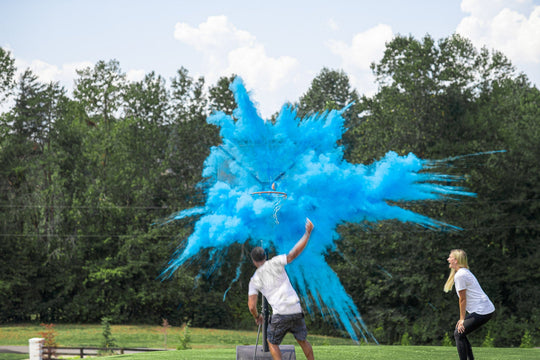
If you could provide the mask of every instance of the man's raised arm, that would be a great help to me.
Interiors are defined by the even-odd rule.
[[[302,237],[295,245],[288,254],[287,257],[287,263],[290,263],[303,251],[307,244],[314,226],[312,222],[307,218],[306,217],[305,231],[304,235]]]

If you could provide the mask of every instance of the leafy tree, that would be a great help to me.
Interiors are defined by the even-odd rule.
[[[363,97],[360,106],[363,110],[363,121],[349,131],[359,139],[349,153],[354,161],[367,163],[382,156],[388,149],[404,154],[412,152],[424,158],[442,158],[485,151],[505,149],[508,153],[457,160],[443,172],[467,174],[465,186],[478,194],[478,198],[455,203],[404,204],[414,210],[462,227],[465,231],[454,233],[434,233],[391,222],[381,223],[366,230],[350,224],[340,229],[343,239],[338,248],[349,262],[335,264],[336,269],[362,309],[371,328],[380,329],[380,341],[387,343],[400,343],[399,335],[408,332],[414,343],[438,343],[455,317],[455,298],[443,294],[440,288],[447,274],[444,260],[451,248],[464,248],[470,255],[473,270],[496,304],[499,316],[494,322],[506,324],[509,314],[523,314],[524,308],[535,309],[535,303],[522,300],[537,298],[535,287],[524,286],[524,276],[535,278],[533,267],[537,265],[538,251],[533,244],[538,237],[537,226],[531,219],[538,219],[537,206],[531,205],[538,201],[537,163],[532,160],[538,156],[538,109],[531,104],[538,101],[536,88],[532,88],[524,76],[517,74],[508,60],[500,52],[475,49],[469,41],[456,35],[435,42],[429,35],[420,41],[410,37],[398,36],[388,44],[383,60],[371,66],[380,84],[379,92],[370,98]],[[495,330],[504,326],[495,326],[490,330],[496,345],[517,345],[523,330],[518,328],[508,337]],[[353,281],[349,274],[368,274],[358,281]],[[484,337],[487,329],[483,329],[477,337]],[[530,136],[522,136],[525,129]]]
[[[168,91],[166,87],[165,80],[160,76],[155,74],[155,71],[145,75],[143,81],[128,83],[124,95],[125,118],[136,118],[143,123],[140,125],[144,128],[145,123],[160,125],[168,123],[169,97]]]
[[[298,111],[297,115],[302,118],[315,113],[320,113],[332,110],[340,110],[349,104],[350,108],[342,114],[345,120],[345,128],[348,129],[356,127],[361,119],[360,114],[363,110],[361,106],[357,92],[351,88],[348,76],[341,70],[331,70],[327,68],[323,68],[319,74],[313,80],[310,87],[306,93],[301,96],[297,107]],[[349,159],[351,149],[355,148],[355,144],[358,139],[355,133],[349,130],[343,136],[342,140],[345,147],[345,157]]]
[[[58,345],[56,339],[57,334],[53,324],[48,324],[42,323],[41,326],[43,326],[45,330],[39,332],[39,336],[44,339],[43,344],[45,359],[50,360],[56,357],[56,348]]]
[[[323,68],[319,74],[312,81],[310,89],[300,98],[298,108],[298,114],[301,118],[310,113],[337,109],[341,109],[352,102],[358,100],[356,91],[351,90],[349,79],[344,71],[331,70],[327,68]]]
[[[207,112],[206,107],[208,100],[204,91],[204,79],[200,78],[196,80],[189,76],[188,71],[182,67],[172,82],[172,116],[173,124],[170,129],[169,145],[167,163],[169,167],[167,173],[174,182],[174,187],[169,184],[170,197],[178,199],[178,204],[183,204],[177,209],[188,208],[200,203],[200,189],[196,189],[196,185],[201,179],[203,163],[210,151],[210,146],[218,144],[218,131],[215,126],[206,123]]]
[[[107,317],[103,317],[101,320],[102,330],[102,337],[103,335],[101,347],[107,350],[100,350],[100,355],[104,355],[114,353],[114,348],[117,347],[116,339],[113,337],[111,329],[111,318]]]
[[[364,97],[362,106],[368,114],[354,131],[359,136],[366,140],[359,144],[352,156],[363,162],[381,157],[389,148],[401,154],[412,152],[421,157],[430,158],[448,155],[445,150],[451,147],[453,155],[469,153],[472,149],[462,148],[462,144],[469,144],[478,134],[478,128],[465,119],[479,93],[492,86],[493,79],[515,78],[515,71],[507,59],[498,52],[490,52],[483,48],[479,53],[469,40],[456,35],[440,40],[437,44],[428,34],[420,41],[410,37],[397,36],[390,42],[380,63],[371,65],[381,90],[370,99]],[[476,148],[472,152],[484,150]]]
[[[1,143],[0,163],[3,170],[1,176],[2,195],[0,200],[2,208],[6,210],[3,217],[2,232],[5,261],[0,265],[6,280],[3,294],[4,308],[13,310],[6,311],[6,315],[22,321],[30,315],[24,311],[30,307],[36,312],[44,302],[40,292],[48,286],[44,281],[36,281],[42,273],[48,273],[39,267],[46,263],[55,253],[57,239],[53,236],[60,221],[60,212],[56,206],[62,203],[62,186],[54,181],[57,172],[50,143],[50,137],[52,125],[60,111],[64,92],[57,84],[42,85],[30,71],[25,71],[21,77],[14,107],[5,117],[6,121],[2,126],[7,129]],[[24,301],[25,306],[21,307],[19,301]]]
[[[77,315],[92,322],[106,314],[116,321],[143,319],[149,317],[158,318],[171,315],[161,313],[158,307],[179,296],[163,293],[163,284],[156,280],[167,254],[169,240],[159,231],[150,231],[151,224],[164,215],[163,205],[167,204],[161,188],[167,167],[166,160],[169,98],[163,79],[150,72],[142,82],[131,83],[117,89],[118,94],[123,94],[123,104],[119,105],[118,117],[106,127],[99,123],[91,128],[84,140],[82,152],[87,158],[81,170],[91,175],[89,183],[75,197],[77,206],[86,210],[77,214],[77,227],[90,236],[78,246],[82,264],[80,273],[82,278],[71,311],[81,310],[81,304],[89,304]],[[156,308],[156,312],[144,308]]]
[[[15,78],[15,70],[14,60],[11,56],[11,52],[7,51],[0,47],[0,105],[9,95],[11,90],[15,84],[14,78]]]
[[[176,75],[172,80],[171,88],[172,92],[171,97],[173,117],[177,122],[189,121],[197,114],[202,115],[208,101],[204,97],[203,89],[204,87],[204,78],[194,79],[190,76],[188,70],[182,67],[178,70]]]
[[[117,61],[101,62],[80,72],[72,100],[58,84],[43,84],[28,70],[18,80],[12,107],[0,116],[0,207],[2,211],[0,249],[0,321],[95,322],[107,316],[116,322],[158,323],[164,318],[177,325],[189,322],[194,326],[251,328],[253,324],[245,307],[245,288],[249,280],[249,257],[240,245],[222,253],[204,253],[191,265],[164,282],[157,279],[172,252],[191,234],[193,223],[187,219],[162,224],[172,212],[203,204],[202,168],[211,146],[220,146],[219,130],[205,122],[209,112],[219,110],[231,114],[236,105],[228,86],[235,76],[223,77],[206,91],[204,78],[192,78],[186,68],[179,69],[169,88],[162,77],[150,71],[141,82],[127,82]],[[470,265],[497,307],[497,316],[475,337],[478,344],[486,338],[496,346],[517,346],[524,342],[535,342],[540,316],[538,302],[538,214],[540,93],[500,52],[475,49],[468,40],[456,35],[436,41],[427,36],[422,39],[398,36],[388,44],[384,58],[372,67],[380,88],[372,97],[359,97],[343,71],[323,69],[296,105],[300,116],[350,106],[344,114],[346,121],[343,142],[348,162],[369,163],[390,150],[435,159],[504,148],[505,153],[455,159],[444,173],[467,174],[462,184],[479,195],[476,199],[424,204],[399,204],[464,228],[462,232],[438,233],[391,221],[374,224],[343,224],[338,230],[342,238],[335,252],[329,251],[327,258],[360,309],[369,328],[381,343],[441,344],[456,320],[456,296],[441,291],[447,272],[445,260],[451,248],[465,248],[470,255]],[[15,69],[10,54],[2,50],[0,54],[0,95],[9,95]],[[313,331],[340,336],[342,332],[318,317],[307,319]],[[199,270],[223,256],[240,261],[223,261],[224,267],[198,276]],[[234,280],[238,263],[242,268],[242,277]]]
[[[485,167],[471,170],[470,184],[478,194],[478,201],[472,204],[475,216],[469,217],[472,227],[480,229],[474,236],[471,247],[479,246],[478,252],[483,255],[476,260],[479,268],[484,269],[484,276],[488,279],[485,286],[492,293],[501,314],[497,321],[503,323],[514,315],[518,324],[528,324],[538,318],[537,301],[539,295],[537,287],[528,285],[539,281],[537,272],[539,251],[536,245],[539,234],[537,219],[539,215],[538,203],[540,198],[538,158],[540,154],[539,144],[540,113],[536,104],[540,99],[540,93],[537,88],[531,87],[526,78],[521,76],[512,80],[505,79],[493,83],[492,88],[479,97],[477,114],[473,119],[478,127],[482,127],[484,131],[479,131],[479,144],[490,143],[497,144],[508,152],[502,155],[490,157]],[[518,346],[521,335],[525,329],[533,330],[532,326],[522,327],[509,327],[505,325],[507,329],[514,328],[515,332],[501,333],[500,329],[502,325],[492,327],[491,332],[495,339],[495,346]],[[522,314],[529,313],[525,318]]]
[[[237,106],[234,96],[233,92],[228,88],[237,76],[234,74],[228,77],[222,77],[218,80],[217,84],[209,89],[210,107],[210,111],[221,111],[229,115],[232,115],[234,110]]]
[[[122,102],[123,90],[125,87],[125,74],[121,72],[120,65],[117,60],[113,60],[106,62],[101,60],[92,68],[88,67],[82,70],[76,70],[79,78],[75,79],[75,88],[73,94],[76,100],[80,101],[83,105],[87,113],[94,122],[99,123],[103,122],[107,127],[113,121],[119,110]]]
[[[186,350],[191,348],[190,343],[191,342],[190,327],[191,324],[189,320],[184,326],[183,334],[180,338],[180,345],[178,345],[177,350]]]

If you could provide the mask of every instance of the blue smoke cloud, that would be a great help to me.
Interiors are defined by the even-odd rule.
[[[292,108],[284,106],[274,123],[261,119],[241,79],[237,78],[231,85],[238,107],[232,117],[221,112],[213,114],[206,120],[220,128],[222,144],[213,148],[204,165],[203,175],[205,179],[206,199],[204,206],[182,211],[173,215],[171,220],[198,216],[193,232],[186,242],[173,256],[163,274],[168,277],[187,261],[195,257],[204,249],[226,250],[231,244],[247,242],[267,248],[274,247],[278,253],[287,253],[304,233],[304,218],[309,217],[315,225],[309,244],[301,255],[286,269],[308,312],[320,311],[326,319],[347,331],[354,340],[376,341],[367,329],[353,300],[346,292],[336,274],[325,261],[324,254],[333,249],[338,238],[336,227],[345,222],[374,222],[390,219],[413,223],[432,229],[458,229],[453,226],[400,207],[398,202],[432,200],[456,196],[475,196],[454,184],[461,178],[432,172],[438,161],[421,160],[413,154],[402,156],[390,151],[380,160],[368,166],[348,163],[343,157],[343,148],[338,143],[345,130],[343,114],[347,109],[335,110],[299,119]],[[276,188],[274,194],[253,194],[262,191],[273,191],[272,186]],[[286,193],[286,198],[277,192]]]

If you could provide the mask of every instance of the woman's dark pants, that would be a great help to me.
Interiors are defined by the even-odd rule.
[[[464,326],[465,330],[463,333],[459,333],[456,327],[454,332],[454,336],[459,357],[460,360],[475,360],[472,352],[472,348],[470,343],[466,336],[490,320],[493,314],[493,313],[481,315],[474,313],[467,315],[464,321]]]

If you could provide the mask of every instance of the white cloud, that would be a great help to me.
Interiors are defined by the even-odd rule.
[[[332,31],[336,31],[339,30],[339,26],[337,22],[332,18],[331,17],[328,21],[328,25],[329,27]]]
[[[468,38],[478,47],[486,46],[501,51],[511,59],[514,64],[540,63],[540,6],[532,4],[531,0],[495,0],[462,0],[461,9],[470,15],[462,19],[456,30],[459,33]]]
[[[14,58],[17,71],[16,77],[19,77],[26,69],[30,69],[38,78],[41,83],[57,82],[69,92],[73,91],[74,80],[78,78],[77,70],[81,70],[89,67],[93,68],[95,64],[89,61],[85,61],[68,63],[64,63],[60,67],[37,59],[29,61],[15,57],[12,50],[9,50]],[[146,74],[144,70],[140,69],[127,70],[126,77],[128,81],[139,81],[143,80]]]
[[[392,39],[393,35],[391,27],[382,23],[364,32],[359,33],[354,36],[350,45],[342,41],[331,40],[328,44],[328,46],[332,52],[340,57],[345,67],[350,68],[354,68],[362,70],[367,70],[372,62],[379,59],[383,55],[385,48],[385,44]]]
[[[141,69],[131,69],[133,70],[129,70],[126,74],[126,79],[129,81],[133,82],[142,81],[144,78],[146,74],[145,70]]]
[[[228,66],[223,73],[228,74],[234,73],[241,74],[247,84],[258,85],[268,87],[269,90],[274,91],[278,89],[281,84],[285,81],[287,77],[298,65],[298,61],[292,57],[284,56],[277,58],[268,57],[262,45],[256,45],[251,47],[244,47],[232,50],[228,55]]]
[[[209,52],[213,53],[222,50],[227,51],[242,46],[248,46],[253,45],[255,41],[255,37],[248,32],[236,28],[233,24],[229,22],[226,16],[209,16],[206,22],[202,23],[196,28],[184,23],[178,23],[175,25],[174,38],[184,43],[193,47],[199,51]]]
[[[16,75],[17,81],[22,74],[26,69],[30,69],[34,75],[36,75],[41,83],[57,82],[69,92],[73,90],[74,79],[77,77],[76,71],[93,65],[92,63],[88,62],[66,63],[59,67],[37,59],[29,62],[16,57],[13,51],[8,47],[8,51],[10,51],[12,56],[15,60],[15,65],[17,70]],[[6,102],[0,109],[0,113],[8,110],[13,104],[13,99],[11,97],[9,105]]]
[[[29,62],[15,57],[15,63],[18,75],[22,74],[26,69],[30,69],[38,78],[40,82],[46,83],[53,82],[59,82],[60,85],[65,87],[68,91],[72,90],[74,79],[78,77],[76,71],[84,68],[94,66],[91,62],[86,61],[82,62],[66,63],[60,67],[50,64],[38,59]]]
[[[57,81],[61,74],[61,70],[57,66],[49,64],[43,61],[39,60],[34,60],[27,66],[23,68],[18,65],[22,63],[17,62],[17,68],[23,70],[29,67],[31,71],[38,76],[41,82],[47,83],[53,81]]]
[[[224,16],[212,16],[207,18],[206,22],[200,24],[196,27],[183,23],[176,23],[174,37],[185,44],[191,46],[202,54],[205,66],[204,75],[208,84],[213,84],[222,76],[229,76],[234,73],[242,77],[248,90],[255,89],[256,96],[260,99],[264,98],[265,102],[260,104],[260,111],[263,116],[268,116],[278,110],[287,100],[286,95],[291,93],[287,89],[294,80],[294,72],[298,67],[298,60],[289,56],[272,57],[268,55],[263,44],[257,42],[256,37],[248,32],[237,28]]]
[[[474,14],[474,17],[478,19],[490,19],[500,12],[505,7],[504,3],[509,1],[503,0],[462,0],[460,7],[463,12],[468,13]]]
[[[77,70],[81,70],[89,67],[92,68],[95,64],[89,61],[80,61],[82,62],[67,63],[63,64],[58,78],[62,83],[73,82],[78,77]],[[69,86],[70,87],[73,85],[70,83]]]
[[[343,69],[349,76],[352,86],[357,89],[360,93],[367,94],[373,93],[375,90],[374,78],[370,69],[370,64],[377,61],[382,58],[386,45],[393,37],[393,33],[390,25],[381,24],[357,34],[353,37],[350,44],[342,41],[332,40],[327,45],[332,52],[340,57]]]
[[[233,50],[228,54],[228,67],[222,71],[222,76],[227,76],[234,73],[240,75],[244,81],[248,90],[255,89],[252,100],[259,102],[259,110],[263,117],[267,117],[279,110],[284,103],[291,99],[290,96],[298,97],[298,94],[294,94],[290,91],[294,82],[292,75],[298,67],[298,61],[292,57],[284,56],[277,58],[268,57],[262,45],[256,45],[251,47],[244,47]]]

